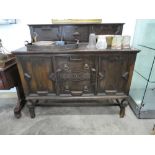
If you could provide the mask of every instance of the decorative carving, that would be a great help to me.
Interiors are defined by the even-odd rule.
[[[129,74],[129,72],[126,72],[122,74],[122,78],[125,78],[123,79],[128,80]]]
[[[84,88],[84,92],[88,92],[89,91],[88,86],[85,85]]]
[[[60,76],[60,80],[65,80],[78,81],[86,80],[90,80],[90,73],[86,73],[80,72],[81,73],[74,72],[76,73],[61,73]]]
[[[51,73],[49,76],[49,79],[55,81],[56,81],[56,77],[55,73]]]
[[[99,77],[100,80],[104,79],[104,77],[105,77],[103,73],[99,72],[98,76],[99,74]]]
[[[89,65],[87,64],[85,64],[84,67],[85,70],[88,70],[89,69]]]
[[[64,70],[67,71],[69,70],[69,66],[66,64],[64,64]]]
[[[28,81],[32,80],[31,79],[31,76],[27,73],[24,73],[24,78]]]

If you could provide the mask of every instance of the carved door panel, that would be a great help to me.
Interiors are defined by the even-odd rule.
[[[129,67],[128,63],[129,63],[128,55],[126,54],[123,55],[122,53],[121,55],[115,54],[116,55],[112,54],[113,55],[108,54],[108,55],[101,56],[99,59],[99,65],[98,82],[98,91],[99,93],[114,94],[114,95],[117,94],[124,93],[126,92],[128,79],[129,73]]]
[[[73,96],[80,96],[84,94],[94,94],[95,80],[96,73],[94,57],[88,56],[71,55],[69,56],[59,56],[55,57],[56,61],[56,69],[59,73],[58,75],[57,73],[57,78],[59,86],[60,94],[69,94]]]
[[[28,95],[35,95],[39,96],[43,95],[43,96],[55,93],[55,89],[54,80],[53,82],[50,78],[50,76],[53,72],[52,58],[51,57],[41,56],[35,56],[31,55],[29,56],[17,56],[18,67],[23,86],[24,86],[24,90],[27,96]]]

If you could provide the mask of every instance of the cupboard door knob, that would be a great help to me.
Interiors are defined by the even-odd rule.
[[[84,88],[84,92],[88,92],[89,90],[88,91],[88,86],[85,85]]]
[[[122,74],[122,79],[123,77],[126,81],[128,79],[129,73],[130,72],[126,72]]]
[[[85,64],[84,67],[85,70],[88,70],[89,69],[89,65],[87,64]]]
[[[100,72],[99,73],[99,78],[100,80],[104,79],[104,75]]]

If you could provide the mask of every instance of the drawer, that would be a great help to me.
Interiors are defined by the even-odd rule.
[[[56,69],[60,69],[64,71],[71,71],[69,72],[75,71],[73,72],[78,71],[84,71],[86,72],[92,70],[90,69],[95,67],[94,60],[94,58],[90,56],[91,57],[87,56],[73,55],[69,56],[59,56],[54,59],[56,59],[55,63],[56,61]]]

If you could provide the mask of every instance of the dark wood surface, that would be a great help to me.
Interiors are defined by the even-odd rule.
[[[124,117],[125,113],[125,108],[127,104],[127,100],[131,82],[134,66],[136,55],[139,50],[133,49],[112,50],[112,49],[99,50],[95,49],[89,49],[86,47],[88,43],[85,44],[85,37],[89,37],[88,36],[86,28],[90,30],[91,25],[76,25],[78,31],[84,31],[81,39],[81,43],[78,48],[74,49],[62,49],[50,46],[48,47],[34,47],[30,45],[31,48],[24,47],[13,52],[15,54],[18,68],[23,87],[30,113],[31,117],[34,118],[35,116],[34,108],[38,101],[39,100],[77,100],[88,100],[115,99],[120,107],[120,117]],[[123,33],[122,32],[122,28],[123,24],[119,25],[110,25],[103,24],[99,25],[94,25],[95,32],[100,31],[103,33],[116,34],[116,30],[119,30],[119,34]],[[37,29],[40,31],[51,31],[50,35],[58,32],[55,30],[51,30],[51,27],[56,29],[57,25],[30,25],[33,31]],[[68,38],[69,40],[69,35],[73,33],[74,25],[63,25],[64,29],[67,29]],[[48,35],[45,32],[39,37],[46,36]],[[67,28],[64,26],[68,26]]]
[[[50,53],[34,54],[29,54],[30,52],[25,53],[24,55],[19,53],[20,52],[15,53],[19,71],[22,83],[27,100],[35,100],[43,98],[46,99],[55,99],[59,100],[64,99],[77,99],[83,98],[83,100],[92,98],[99,99],[120,98],[118,99],[124,98],[128,95],[129,91],[136,54],[137,50],[130,53],[130,49],[128,52],[120,53],[121,52],[110,53],[102,51],[98,54],[93,53],[89,55],[85,54],[54,54]],[[32,112],[34,102],[29,102],[31,103],[30,107]]]
[[[32,38],[33,38],[35,32],[38,36],[37,39],[39,41],[43,40],[44,41],[52,40],[54,41],[61,40],[61,36],[64,41],[72,41],[76,39],[76,38],[80,40],[82,42],[88,42],[89,36],[90,33],[94,33],[97,35],[109,34],[116,35],[121,35],[122,33],[124,23],[107,23],[103,24],[41,24],[37,25],[33,24],[34,25],[29,25],[30,29],[30,33]],[[74,35],[77,34],[79,35]]]

